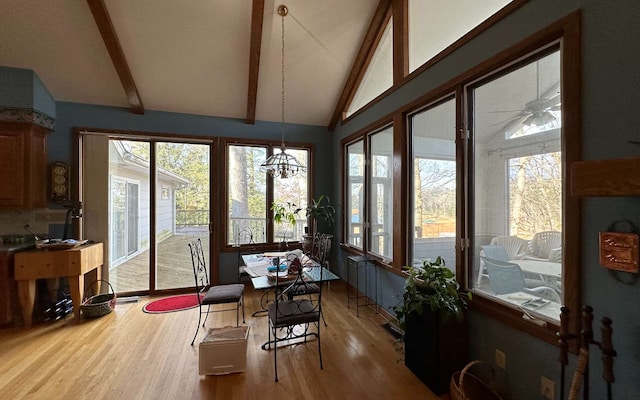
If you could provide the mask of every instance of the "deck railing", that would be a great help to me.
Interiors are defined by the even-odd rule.
[[[236,245],[252,243],[265,243],[267,236],[267,221],[265,218],[249,217],[232,217],[229,219],[228,232],[228,244],[232,245]],[[209,210],[178,210],[176,213],[176,229],[178,232],[185,231],[191,231],[198,228],[207,228],[210,220]],[[288,224],[275,225],[274,237],[274,241],[279,242],[283,240],[288,241],[298,241],[302,236],[308,221],[304,218],[298,218],[293,228]]]

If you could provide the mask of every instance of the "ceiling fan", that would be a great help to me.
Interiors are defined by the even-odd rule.
[[[514,133],[523,126],[542,126],[558,119],[552,112],[561,110],[560,86],[558,82],[554,85],[542,95],[540,94],[539,61],[536,64],[536,75],[537,79],[536,92],[536,98],[526,103],[524,109],[516,110],[510,110],[494,111],[491,113],[517,112],[518,114],[513,117],[493,125],[500,125],[505,124],[501,130],[510,135]]]

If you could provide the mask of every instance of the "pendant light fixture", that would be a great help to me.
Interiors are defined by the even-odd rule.
[[[293,155],[286,153],[284,138],[285,124],[285,41],[284,18],[288,13],[288,8],[284,5],[278,6],[278,13],[281,17],[281,30],[282,34],[281,39],[282,46],[281,57],[281,90],[282,99],[281,106],[281,130],[282,134],[280,152],[269,157],[261,164],[260,171],[267,172],[273,177],[286,178],[296,175],[297,173],[306,171],[306,167],[301,164]]]

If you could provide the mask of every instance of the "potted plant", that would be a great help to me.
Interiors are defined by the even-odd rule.
[[[274,201],[272,204],[271,209],[273,213],[274,222],[279,225],[284,224],[288,224],[293,229],[295,227],[299,213],[302,209],[292,202],[280,203]],[[288,231],[286,227],[282,232],[281,250],[286,250],[287,246],[286,237]]]
[[[303,236],[303,251],[307,254],[312,254],[313,239],[314,235],[319,232],[318,223],[320,220],[321,225],[330,230],[335,222],[335,208],[331,203],[329,197],[326,195],[321,195],[316,199],[312,199],[312,202],[306,208],[306,215],[309,220],[310,229],[305,229],[305,233]]]
[[[320,195],[317,200],[313,198],[311,204],[306,207],[306,215],[310,220],[312,228],[311,235],[318,232],[318,221],[321,221],[329,230],[333,225],[335,221],[335,208],[331,203],[329,197],[326,195]]]
[[[402,267],[407,274],[402,299],[398,305],[391,308],[395,313],[401,328],[404,332],[403,340],[406,366],[417,376],[436,394],[441,394],[447,390],[451,375],[466,365],[466,323],[464,317],[468,299],[471,299],[471,293],[464,294],[459,291],[460,287],[452,271],[446,268],[444,259],[439,256],[434,261],[426,260],[421,267]]]

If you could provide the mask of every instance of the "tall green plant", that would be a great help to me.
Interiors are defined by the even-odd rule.
[[[396,306],[391,308],[395,313],[402,329],[406,329],[406,318],[413,313],[421,315],[427,310],[444,312],[445,314],[461,318],[467,306],[467,299],[471,299],[471,292],[464,294],[459,291],[459,285],[452,271],[446,268],[444,259],[438,255],[435,261],[425,260],[422,267],[413,267],[407,266],[402,269],[408,273],[401,302]]]
[[[327,195],[320,195],[317,200],[313,198],[311,204],[307,206],[306,211],[306,216],[313,218],[314,222],[322,221],[326,224],[328,228],[331,228],[335,222],[335,213],[336,211],[333,205],[331,204],[330,199]]]

